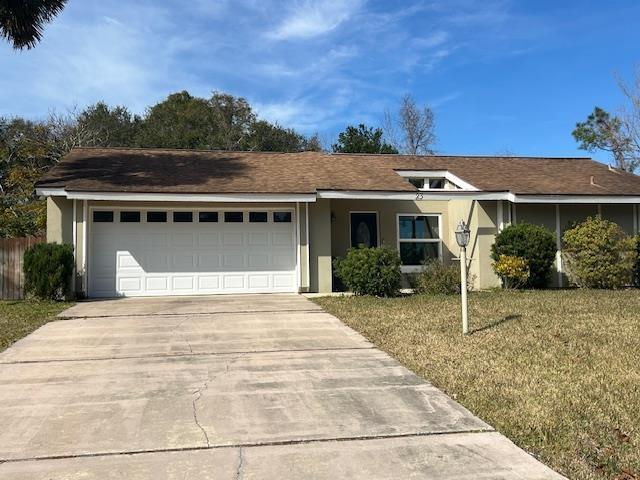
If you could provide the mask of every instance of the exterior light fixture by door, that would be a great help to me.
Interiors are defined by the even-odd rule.
[[[462,315],[463,334],[468,334],[468,313],[467,290],[467,270],[466,247],[468,246],[470,239],[470,229],[463,220],[461,220],[455,232],[456,241],[461,250],[460,255],[461,285]]]

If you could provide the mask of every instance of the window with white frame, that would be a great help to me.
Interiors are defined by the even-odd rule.
[[[440,233],[440,215],[416,214],[400,214],[398,217],[398,249],[400,256],[402,265],[408,267],[418,267],[424,264],[426,260],[433,259],[441,259],[442,241]]]
[[[421,190],[444,190],[447,184],[445,178],[436,177],[432,178],[422,178],[412,177],[407,180],[418,189]]]

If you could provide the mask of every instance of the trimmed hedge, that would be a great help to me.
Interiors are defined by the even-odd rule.
[[[529,278],[521,284],[522,288],[545,288],[549,281],[552,267],[556,253],[556,243],[554,233],[542,226],[525,223],[508,226],[496,236],[495,242],[491,248],[491,256],[494,262],[499,262],[501,254],[513,257],[519,257],[525,260],[529,268]]]
[[[384,247],[363,248],[349,248],[345,259],[335,259],[334,266],[336,275],[350,291],[357,295],[392,296],[397,294],[401,284],[401,263],[397,251]]]
[[[25,292],[41,299],[62,300],[69,296],[73,270],[74,256],[72,246],[49,243],[41,243],[33,246],[25,252],[23,268],[25,277]]]
[[[563,236],[563,255],[568,276],[572,283],[579,287],[590,288],[614,289],[632,285],[634,278],[634,267],[636,266],[637,252],[636,240],[626,235],[619,225],[610,221],[597,216],[588,218],[565,232]]]

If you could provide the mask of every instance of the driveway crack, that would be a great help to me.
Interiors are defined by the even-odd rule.
[[[242,480],[243,474],[244,460],[243,451],[243,447],[239,447],[238,452],[238,466],[236,472],[236,480]]]
[[[208,389],[210,384],[215,380],[221,376],[219,375],[212,377],[209,367],[207,370],[207,378],[200,387],[193,392],[192,407],[193,418],[196,425],[203,433],[206,443],[207,448],[211,448],[211,444],[209,436],[206,430],[199,420],[197,403],[201,398],[204,392]],[[229,373],[231,365],[232,365],[246,355],[244,353],[230,359],[226,363],[223,375],[227,375]]]

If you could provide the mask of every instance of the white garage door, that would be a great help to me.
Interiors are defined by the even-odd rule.
[[[91,212],[91,242],[89,250],[89,295],[93,297],[183,295],[229,293],[252,293],[293,292],[297,290],[295,236],[293,212],[289,210],[202,211],[190,210],[124,210],[96,209]]]

